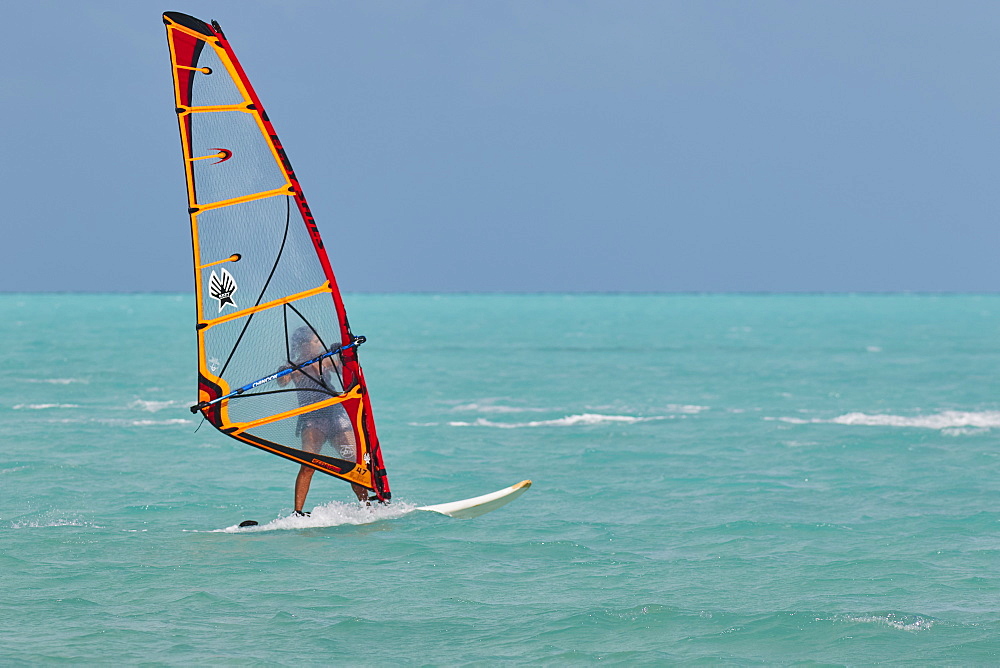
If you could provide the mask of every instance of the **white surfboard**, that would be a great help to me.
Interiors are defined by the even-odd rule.
[[[377,503],[367,508],[361,504],[337,504],[338,514],[332,518],[325,513],[321,507],[315,508],[311,516],[299,517],[292,516],[280,517],[261,526],[257,521],[249,520],[233,526],[217,530],[225,532],[244,531],[259,531],[279,529],[297,529],[335,526],[343,524],[362,524],[389,519],[395,519],[416,511],[427,511],[461,519],[474,518],[500,508],[523,494],[532,484],[532,480],[525,480],[511,486],[485,495],[463,500],[408,509],[397,509],[391,505],[383,506]]]
[[[464,519],[474,518],[494,510],[512,501],[525,492],[532,484],[532,480],[525,480],[511,486],[485,495],[453,502],[419,507],[415,510],[434,512],[455,518]]]

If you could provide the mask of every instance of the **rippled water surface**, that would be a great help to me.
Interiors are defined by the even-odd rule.
[[[356,333],[369,337],[362,352],[394,495],[394,505],[374,511],[357,507],[347,484],[317,474],[309,500],[312,518],[289,518],[295,466],[200,426],[187,408],[194,400],[194,303],[185,295],[11,295],[0,295],[0,331],[3,335],[0,456],[0,656],[7,662],[417,665],[722,663],[993,664],[1000,655],[1000,296],[448,295],[349,295],[347,304]],[[509,506],[470,521],[412,512],[413,507],[479,495],[529,477],[534,488]],[[255,532],[232,530],[248,517],[263,523]]]

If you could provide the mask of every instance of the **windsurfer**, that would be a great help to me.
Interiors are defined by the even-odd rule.
[[[335,404],[299,416],[296,433],[300,438],[303,450],[317,455],[328,440],[343,460],[356,461],[356,442],[352,425],[342,405]],[[278,378],[278,385],[283,386],[294,380],[297,389],[306,391],[296,392],[301,407],[329,397],[329,390],[341,391],[341,363],[338,356],[334,355],[295,372]],[[321,355],[326,351],[318,336],[307,326],[301,326],[292,334],[291,347],[294,360],[298,364]],[[297,475],[294,490],[294,514],[304,516],[303,507],[316,469],[302,465]],[[368,501],[368,491],[362,486],[352,482],[353,491],[360,501]]]

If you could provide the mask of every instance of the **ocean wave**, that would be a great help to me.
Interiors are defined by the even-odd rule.
[[[910,632],[916,632],[928,630],[934,625],[935,621],[916,615],[898,615],[894,613],[889,613],[882,615],[844,615],[829,621],[845,621],[855,623],[861,623],[872,624]]]
[[[470,403],[452,408],[453,411],[462,411],[492,413],[502,414],[509,413],[538,412],[542,412],[546,409],[538,407],[519,407],[489,404]]]
[[[836,424],[852,426],[879,426],[921,428],[943,430],[952,430],[970,428],[980,431],[1000,427],[1000,411],[983,411],[979,412],[957,411],[945,411],[940,413],[920,416],[905,416],[886,414],[870,414],[854,412],[829,419],[814,418],[808,419],[789,417],[766,417],[765,420],[776,421],[792,424]],[[975,432],[948,432],[952,433],[977,433]]]
[[[180,418],[173,418],[175,419],[157,420],[142,419],[138,420],[106,420],[107,423],[122,424],[129,426],[146,426],[169,425],[184,425],[193,424],[192,420]]]
[[[453,407],[452,411],[474,412],[500,414],[510,414],[531,412],[538,413],[553,410],[540,407],[522,407],[502,405],[486,402],[480,403],[474,402]],[[688,415],[695,414],[710,410],[708,406],[685,404],[668,404],[662,408],[669,412]],[[615,406],[607,405],[599,406],[586,406],[585,409],[594,410],[615,410]]]
[[[22,382],[31,383],[42,383],[49,384],[66,385],[76,383],[86,384],[90,381],[86,379],[64,378],[50,378],[46,379],[42,378],[27,378],[22,380]]]
[[[194,420],[179,418],[175,418],[162,420],[140,419],[106,418],[63,418],[61,419],[49,419],[44,421],[48,423],[63,424],[101,424],[111,426],[150,426],[173,425],[187,425],[194,424]]]
[[[308,516],[284,516],[260,525],[242,528],[236,524],[213,532],[236,533],[317,528],[347,525],[363,525],[383,520],[399,518],[415,510],[417,505],[394,501],[391,505],[374,504],[370,506],[365,506],[359,503],[347,503],[335,501],[324,505],[315,507]]]
[[[162,401],[144,400],[138,399],[128,404],[128,408],[138,408],[150,412],[156,412],[166,408],[178,405],[183,402],[171,400]]]
[[[10,527],[14,529],[38,528],[59,527],[67,526],[80,527],[103,528],[90,522],[74,519],[53,519],[50,520],[12,521]]]
[[[665,409],[669,411],[686,414],[697,414],[711,409],[708,406],[692,405],[668,404]]]
[[[19,404],[12,407],[15,410],[43,410],[57,408],[79,408],[79,405],[73,404]]]
[[[454,421],[448,423],[449,426],[466,427],[521,428],[559,426],[587,426],[611,423],[633,424],[643,422],[669,419],[669,416],[636,417],[632,416],[592,414],[586,413],[556,419],[515,423],[496,422],[482,418],[469,422]]]
[[[796,424],[798,425],[814,423],[828,423],[830,420],[810,420],[798,418],[784,417],[764,417],[764,421],[772,421],[781,422],[789,424]]]
[[[983,427],[950,427],[941,430],[944,435],[951,436],[964,436],[984,434],[990,432],[989,428]]]

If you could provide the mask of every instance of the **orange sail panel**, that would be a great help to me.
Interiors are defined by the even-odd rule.
[[[357,349],[365,339],[352,334],[342,299],[321,238],[302,191],[272,125],[218,23],[207,24],[183,13],[169,12],[163,16],[167,31],[187,185],[194,260],[198,349],[199,403],[193,407],[221,432],[246,443],[367,488],[383,501],[391,497]]]

